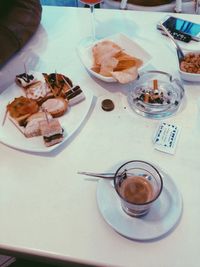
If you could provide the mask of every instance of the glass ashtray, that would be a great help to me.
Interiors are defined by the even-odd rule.
[[[181,81],[177,79],[173,79],[171,75],[165,72],[159,71],[148,71],[143,73],[142,73],[134,83],[132,88],[128,91],[128,102],[130,106],[134,111],[143,116],[153,118],[161,118],[169,116],[175,113],[178,109],[180,105],[184,95],[184,89]]]

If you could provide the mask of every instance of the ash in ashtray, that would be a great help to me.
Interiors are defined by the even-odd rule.
[[[168,104],[168,106],[171,102],[171,92],[169,91],[164,91],[161,87],[159,88],[158,84],[158,80],[153,80],[153,87],[147,86],[147,88],[139,88],[135,91],[137,91],[137,97],[132,100],[137,102],[140,101],[144,103],[155,104]]]
[[[163,104],[165,103],[170,104],[170,99],[169,99],[164,96],[163,92],[159,93],[155,93],[149,90],[143,90],[145,89],[141,90],[141,96],[140,94],[137,98],[133,99],[136,101],[141,101],[145,103],[156,104]]]

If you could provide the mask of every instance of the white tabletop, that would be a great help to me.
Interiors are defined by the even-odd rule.
[[[199,193],[200,187],[199,171],[200,145],[200,121],[197,106],[197,101],[200,96],[199,83],[184,83],[186,100],[177,114],[164,120],[181,126],[181,133],[175,155],[171,155],[155,150],[152,141],[152,137],[159,121],[142,117],[129,110],[125,104],[125,94],[127,87],[117,84],[108,84],[91,77],[81,63],[76,50],[79,41],[90,33],[90,18],[88,14],[89,10],[78,8],[44,7],[42,22],[36,34],[23,50],[10,61],[0,72],[1,92],[13,81],[16,73],[23,72],[23,62],[28,68],[46,72],[55,71],[65,73],[80,85],[91,89],[97,98],[85,123],[78,133],[59,149],[47,155],[21,152],[0,144],[0,160],[1,164],[0,187],[0,249],[5,251],[22,253],[67,261],[69,260],[103,266],[180,267],[195,267],[200,266],[200,255],[199,251],[200,235],[199,219],[200,207]],[[100,172],[109,170],[118,163],[133,159],[139,159],[151,161],[167,172],[176,184],[183,198],[183,213],[180,221],[176,228],[166,236],[155,241],[141,242],[127,239],[114,231],[104,220],[98,209],[96,197],[97,182],[86,181],[84,176],[78,175],[77,171],[83,170]],[[137,40],[152,56],[152,67],[160,70],[167,71],[178,77],[176,53],[173,47],[169,41],[156,30],[156,23],[167,14],[161,13],[152,13],[112,10],[97,10],[96,15],[97,36],[101,37],[122,32]],[[115,103],[115,109],[111,112],[104,112],[101,108],[101,100],[105,98],[111,98]],[[200,23],[200,17],[193,15],[181,15],[184,17]],[[195,47],[200,48],[198,43]]]

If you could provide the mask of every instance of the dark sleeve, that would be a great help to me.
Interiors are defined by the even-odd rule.
[[[40,22],[41,18],[42,6],[41,8],[40,0],[9,0],[12,4],[7,10],[5,15],[1,16],[0,21],[0,42],[1,46],[0,53],[0,64],[2,64],[21,48],[24,46],[24,45],[35,32]]]

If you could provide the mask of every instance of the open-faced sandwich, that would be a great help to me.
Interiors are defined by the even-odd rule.
[[[39,104],[46,99],[50,97],[52,97],[52,93],[46,82],[43,74],[41,73],[35,72],[33,72],[29,74],[24,73],[16,76],[16,83],[24,90],[26,97],[34,100],[38,102]]]
[[[73,105],[85,99],[85,95],[79,86],[73,86],[72,80],[66,76],[62,74],[57,73],[53,73],[49,74],[45,73],[32,72],[29,74],[24,73],[16,76],[16,83],[24,90],[25,94],[28,98],[36,100],[39,105],[40,105],[49,98],[53,98],[60,97],[64,99],[68,100],[69,95],[70,93],[70,100],[69,105]],[[79,88],[77,92],[77,87]]]
[[[7,110],[9,114],[9,116],[20,126],[24,126],[26,123],[26,119],[27,121],[28,117],[35,113],[39,111],[39,106],[36,101],[23,96],[22,96],[15,98],[12,102],[7,105]]]
[[[47,112],[38,112],[28,117],[28,119],[26,121],[26,125],[24,127],[24,135],[29,138],[31,137],[38,136],[42,135],[40,127],[40,122],[43,121],[51,121],[53,117]]]
[[[51,98],[46,100],[46,101],[42,103],[41,107],[44,111],[45,110],[53,116],[51,117],[59,117],[63,115],[67,111],[68,105],[68,101],[61,97],[54,97],[56,98]]]
[[[25,136],[26,137],[30,138],[28,137],[40,136],[41,134],[39,126],[39,122],[42,120],[47,120],[45,119],[51,120],[52,118],[51,114],[44,112],[39,111],[39,106],[35,100],[30,99],[23,96],[19,96],[21,97],[16,98],[10,103],[7,105],[7,109],[9,118],[14,124]]]

